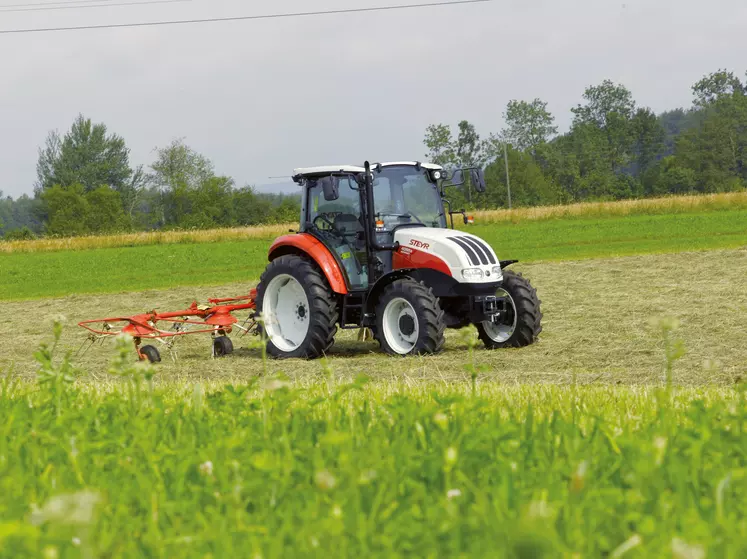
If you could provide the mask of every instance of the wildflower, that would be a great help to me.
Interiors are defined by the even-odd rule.
[[[655,460],[657,466],[661,466],[665,457],[668,443],[667,439],[664,437],[656,437],[653,442],[653,444],[655,451]]]
[[[460,489],[452,489],[447,492],[447,497],[450,501],[451,500],[458,498],[462,496],[462,493]]]
[[[42,508],[32,507],[31,522],[36,525],[40,525],[50,522],[56,522],[68,525],[86,525],[92,522],[96,505],[100,502],[100,494],[90,491],[82,491],[77,493],[56,496],[51,498]]]
[[[73,537],[72,540],[72,544],[77,547],[80,546],[81,542],[80,538],[76,537]]]
[[[571,491],[575,493],[579,493],[584,489],[585,485],[585,481],[588,468],[588,462],[582,461],[577,468],[572,477],[571,482]]]
[[[535,519],[546,519],[552,517],[552,511],[548,504],[546,500],[532,501],[529,506],[528,513],[529,518]]]
[[[199,471],[201,475],[206,476],[212,476],[213,474],[213,463],[210,461],[206,461],[199,466]]]
[[[703,547],[698,545],[691,545],[684,541],[678,538],[674,538],[672,541],[672,554],[675,559],[705,559],[706,553]]]
[[[332,489],[337,485],[337,481],[333,475],[327,470],[321,470],[315,473],[315,482],[318,488],[324,491],[328,491]]]
[[[290,388],[292,386],[290,382],[285,381],[278,379],[272,379],[265,384],[265,390],[269,392],[273,392],[281,390],[286,388]]]
[[[338,519],[342,518],[343,514],[342,510],[340,506],[336,504],[333,508],[332,511],[332,516],[337,519]]]
[[[358,483],[361,485],[368,485],[376,479],[378,475],[375,470],[368,470],[361,473],[359,477]]]
[[[449,447],[445,452],[445,460],[446,466],[450,468],[454,466],[457,462],[458,458],[458,453],[457,449],[453,447]]]
[[[448,428],[449,419],[447,415],[442,412],[438,412],[433,416],[433,421],[440,429],[445,430]]]

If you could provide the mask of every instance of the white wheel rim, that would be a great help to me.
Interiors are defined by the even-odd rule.
[[[309,330],[310,309],[307,296],[302,286],[292,275],[282,274],[272,279],[267,287],[263,300],[262,315],[264,322],[264,328],[268,338],[280,351],[291,352],[299,348],[305,340]]]
[[[498,324],[488,321],[482,323],[484,329],[490,339],[497,343],[505,343],[511,338],[516,330],[518,317],[515,304],[512,298],[508,292],[502,289],[499,289],[496,295],[499,298],[504,298],[508,301],[513,312],[513,320],[511,324]]]
[[[416,346],[419,335],[419,322],[415,311],[412,305],[404,298],[395,298],[386,305],[383,314],[383,332],[387,343],[392,350],[398,354],[403,355],[409,354]],[[403,325],[406,329],[403,331]]]

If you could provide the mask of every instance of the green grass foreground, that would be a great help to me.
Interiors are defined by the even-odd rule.
[[[163,245],[76,251],[0,254],[0,300],[21,300],[89,293],[111,293],[173,287],[181,285],[195,286],[257,281],[267,262],[266,257],[271,238],[235,242]],[[597,218],[571,218],[477,225],[467,230],[489,241],[502,259],[519,259],[525,262],[571,260],[653,253],[667,253],[747,246],[747,209],[686,214],[649,215]]]
[[[747,407],[743,388],[663,389],[649,388],[470,385],[367,383],[338,384],[330,373],[306,390],[276,377],[239,387],[188,385],[152,389],[150,369],[133,366],[125,344],[108,377],[95,387],[75,386],[72,366],[54,364],[49,349],[41,350],[38,384],[7,377],[0,387],[0,557],[445,557],[665,557],[744,557],[747,553]]]

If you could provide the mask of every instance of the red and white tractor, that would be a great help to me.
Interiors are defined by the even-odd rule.
[[[258,285],[256,302],[269,355],[281,358],[318,358],[332,347],[337,329],[370,329],[385,352],[396,355],[431,354],[443,349],[445,328],[462,328],[475,324],[480,338],[488,349],[528,346],[536,341],[542,329],[540,302],[529,280],[504,268],[517,261],[500,261],[489,244],[474,235],[454,229],[454,214],[468,221],[465,211],[453,212],[445,196],[447,188],[470,180],[477,191],[485,191],[485,180],[481,169],[462,169],[450,172],[437,165],[413,161],[359,166],[337,166],[297,169],[293,180],[303,188],[300,232],[278,238],[269,249],[269,264]]]

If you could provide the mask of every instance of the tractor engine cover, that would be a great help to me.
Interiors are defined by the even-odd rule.
[[[393,269],[431,269],[449,276],[459,283],[476,284],[495,284],[503,281],[503,276],[499,261],[493,249],[484,241],[478,237],[461,231],[420,227],[409,227],[396,230],[394,239],[399,245],[393,256]]]

